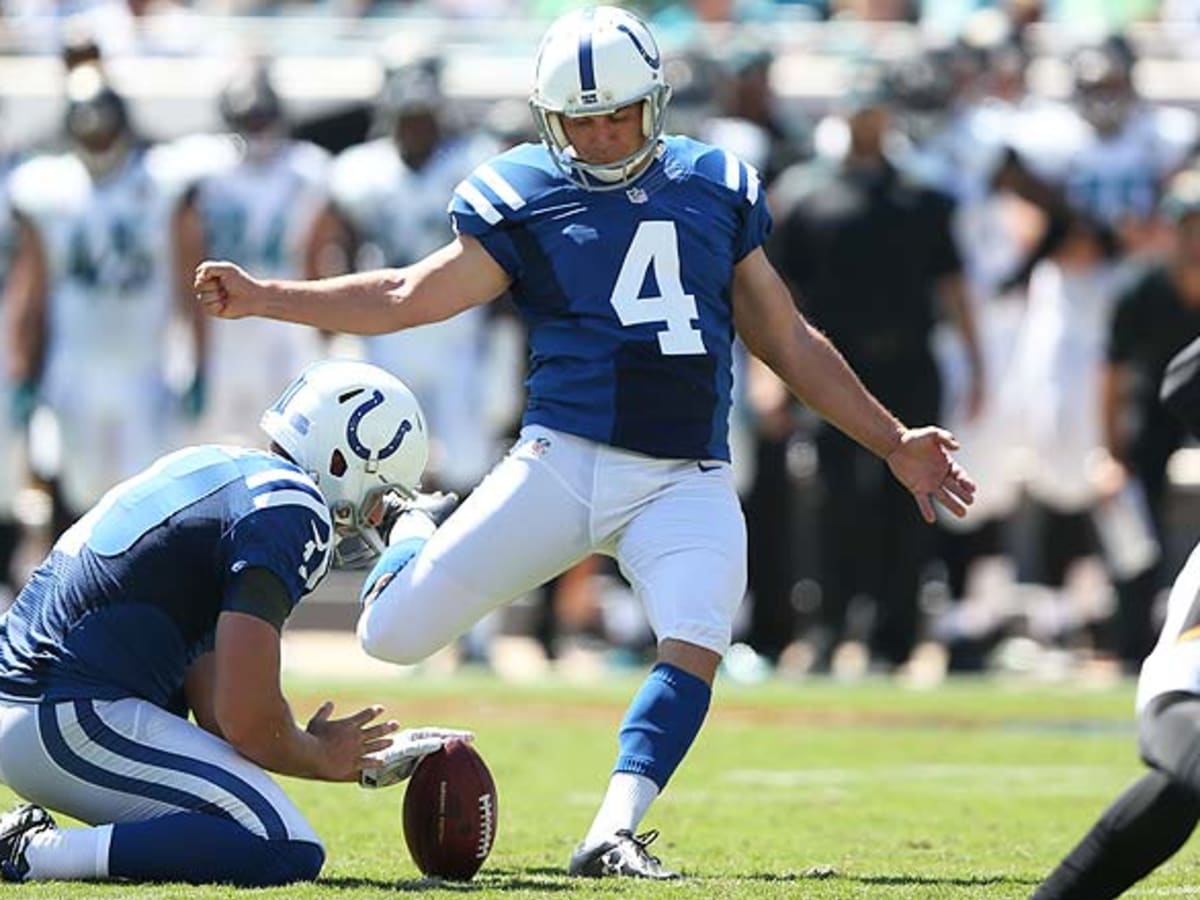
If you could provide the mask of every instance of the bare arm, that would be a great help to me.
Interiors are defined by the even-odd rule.
[[[931,523],[935,517],[932,501],[936,500],[956,515],[963,516],[975,490],[974,484],[948,454],[959,446],[950,433],[931,427],[910,429],[893,416],[864,386],[834,346],[798,313],[787,287],[759,247],[736,265],[734,280],[734,308],[737,331],[751,352],[768,365],[798,398],[853,439],[885,460],[895,477],[913,494],[924,518]]]
[[[984,366],[974,314],[967,291],[966,280],[959,272],[941,277],[938,283],[938,294],[948,315],[955,325],[961,337],[970,369],[970,382],[968,388],[966,413],[968,420],[975,418],[982,409],[984,402]]]
[[[880,457],[885,457],[899,445],[905,427],[871,395],[829,340],[809,324],[796,309],[785,283],[768,261],[763,251],[759,248],[741,261],[735,269],[734,295],[736,328],[748,349],[774,371],[795,395],[821,416]]]
[[[378,707],[368,707],[353,716],[337,720],[329,719],[333,704],[326,702],[304,729],[297,724],[280,688],[280,639],[274,625],[247,613],[224,611],[218,619],[215,647],[212,716],[217,729],[240,753],[265,768],[284,775],[331,781],[356,781],[361,770],[371,764],[365,755],[389,746],[386,736],[398,728],[394,721],[367,726],[382,710]]]
[[[215,710],[216,652],[210,651],[196,658],[186,671],[184,686],[188,706],[198,726],[219,737],[224,737],[216,719]]]
[[[503,293],[511,283],[508,275],[475,238],[463,235],[409,267],[350,274],[316,281],[258,281],[230,263],[206,262],[198,266],[194,283],[197,299],[214,315],[231,319],[252,315],[316,326],[325,330],[361,334],[381,334],[444,320],[466,309],[489,302]]]
[[[46,337],[47,270],[43,247],[37,231],[26,221],[20,219],[16,254],[6,287],[4,302],[8,320],[9,376],[15,383],[35,381],[40,372]]]
[[[1121,418],[1125,369],[1120,365],[1108,362],[1103,362],[1099,373],[1100,383],[1099,390],[1101,407],[1100,411],[1102,435],[1105,449],[1113,460],[1125,461],[1126,451],[1123,430],[1121,426]]]
[[[191,197],[182,202],[173,217],[172,224],[175,264],[175,284],[176,298],[183,320],[188,324],[191,337],[197,377],[203,376],[207,360],[208,342],[208,319],[192,298],[192,276],[196,266],[201,262],[205,254],[206,244],[202,220]]]

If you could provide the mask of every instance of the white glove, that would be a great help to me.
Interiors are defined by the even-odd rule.
[[[386,787],[404,781],[411,775],[422,758],[441,749],[450,740],[473,741],[474,732],[431,726],[401,730],[392,739],[391,746],[368,756],[377,763],[362,770],[359,781],[361,787],[371,789]]]

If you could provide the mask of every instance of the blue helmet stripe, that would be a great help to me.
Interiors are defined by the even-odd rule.
[[[592,37],[592,24],[593,12],[589,10],[583,20],[583,27],[580,34],[578,53],[581,91],[585,93],[596,91],[596,85],[594,67]]]

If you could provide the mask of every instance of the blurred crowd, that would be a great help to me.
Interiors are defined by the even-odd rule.
[[[736,361],[733,458],[750,530],[750,588],[727,671],[742,679],[785,673],[969,671],[1040,665],[1133,672],[1152,645],[1163,595],[1200,523],[1189,514],[1188,440],[1158,403],[1157,384],[1168,359],[1200,333],[1200,123],[1194,110],[1151,103],[1138,92],[1139,52],[1118,29],[1070,48],[1067,96],[1052,99],[1029,88],[1030,54],[1018,16],[1062,14],[1065,2],[1006,7],[1003,27],[939,38],[857,63],[849,86],[828,105],[797,113],[775,96],[777,56],[770,44],[736,40],[721,47],[687,46],[669,61],[676,90],[669,128],[727,147],[760,171],[776,223],[768,250],[806,315],[831,336],[872,391],[909,423],[939,421],[955,432],[981,493],[967,518],[926,526],[880,462],[798,405],[764,367],[743,353]],[[9,592],[18,590],[30,560],[114,485],[171,447],[205,440],[257,444],[257,417],[304,364],[325,354],[362,356],[402,376],[424,404],[435,445],[425,486],[467,493],[504,451],[518,424],[525,362],[522,328],[504,300],[426,329],[359,340],[265,320],[208,321],[191,298],[191,271],[203,257],[232,259],[256,274],[296,279],[413,262],[451,237],[445,206],[457,182],[500,149],[536,136],[519,99],[464,115],[445,90],[442,59],[428,52],[392,62],[371,105],[301,122],[287,110],[268,59],[246,59],[215,99],[224,130],[155,142],[106,74],[106,49],[97,32],[75,18],[56,35],[65,99],[61,133],[9,153],[0,172],[6,403],[0,448],[0,573]],[[643,660],[653,638],[626,586],[607,560],[589,559],[501,620],[482,624],[462,644],[466,656],[486,662],[496,631],[531,635],[550,660],[581,646],[620,659]],[[813,15],[915,18],[968,3],[813,3]],[[735,16],[733,4],[690,3],[688,16]],[[1095,4],[1097,10],[1131,17],[1138,4]],[[14,22],[37,3],[9,3]]]

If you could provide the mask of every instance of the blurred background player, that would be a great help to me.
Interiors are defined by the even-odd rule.
[[[417,401],[397,378],[362,362],[336,360],[305,369],[261,418],[270,450],[201,445],[173,452],[116,488],[59,539],[0,622],[0,770],[5,784],[29,802],[0,819],[0,875],[5,881],[115,879],[263,886],[315,879],[326,855],[317,833],[268,773],[348,783],[379,763],[370,753],[396,753],[394,721],[378,721],[379,705],[334,720],[332,702],[322,704],[304,727],[296,722],[280,687],[280,630],[295,607],[350,550],[382,546],[373,529],[382,522],[388,492],[412,499],[427,458],[427,434]],[[87,827],[58,829],[46,806],[87,823]]]
[[[94,66],[82,65],[68,74],[65,128],[69,151],[35,156],[12,173],[9,196],[19,224],[18,244],[5,300],[10,316],[11,371],[19,392],[35,392],[57,424],[57,437],[38,449],[57,480],[56,535],[93,504],[109,487],[139,470],[170,445],[179,427],[178,410],[168,377],[168,335],[173,316],[179,316],[190,330],[194,356],[202,356],[204,322],[194,317],[194,303],[179,304],[178,267],[201,258],[199,236],[181,213],[183,184],[176,167],[162,148],[144,146],[134,131],[125,102]],[[58,463],[63,448],[70,448],[71,465]],[[22,412],[32,413],[34,403],[26,403]]]
[[[1163,553],[1165,504],[1168,486],[1168,460],[1184,439],[1184,431],[1158,400],[1158,388],[1169,359],[1200,333],[1200,172],[1189,169],[1171,178],[1160,206],[1169,224],[1170,253],[1148,266],[1120,293],[1113,313],[1101,375],[1101,423],[1105,452],[1094,473],[1105,501],[1132,528],[1116,530],[1104,549],[1117,586],[1117,608],[1112,630],[1116,654],[1125,672],[1135,673],[1155,640],[1154,606],[1161,585],[1175,573],[1165,571]]]
[[[793,183],[776,192],[786,199],[770,244],[772,258],[791,285],[805,313],[842,351],[865,385],[904,421],[931,421],[941,413],[940,377],[931,348],[931,332],[942,311],[959,327],[971,363],[970,410],[982,407],[983,371],[971,309],[965,294],[961,261],[951,231],[952,200],[900,171],[885,152],[892,123],[896,71],[866,69],[846,115],[847,143],[842,159],[804,164],[780,178]],[[934,556],[933,536],[912,509],[906,491],[889,477],[884,463],[832,425],[822,425],[816,437],[820,494],[821,614],[813,635],[817,671],[829,671],[836,648],[845,639],[850,600],[863,594],[873,601],[874,614],[868,640],[871,662],[887,672],[907,663],[920,634],[919,592],[923,570]]]
[[[290,139],[282,100],[274,86],[267,60],[244,61],[221,91],[218,102],[221,118],[236,139],[237,157],[232,164],[202,179],[192,197],[188,215],[197,217],[204,235],[205,256],[235,259],[275,277],[310,277],[319,273],[319,240],[314,225],[325,204],[330,154],[313,143]],[[212,322],[208,361],[203,370],[204,396],[196,401],[205,409],[197,425],[200,440],[245,442],[245,426],[283,388],[287,375],[324,354],[325,338],[313,328],[282,323],[258,322],[247,329],[230,329],[225,322]]]
[[[425,56],[393,67],[387,74],[378,109],[378,137],[344,151],[334,160],[329,179],[329,205],[317,227],[324,232],[315,239],[323,248],[322,275],[408,265],[448,242],[453,237],[445,212],[447,199],[461,180],[501,148],[486,132],[461,134],[440,84],[440,60]],[[515,415],[512,410],[496,412],[493,400],[516,392],[516,352],[510,353],[508,371],[498,372],[488,366],[494,339],[520,342],[516,332],[494,335],[487,309],[476,309],[447,321],[404,332],[363,338],[364,358],[400,376],[423,400],[433,437],[429,484],[466,495],[498,457],[502,435],[497,431]]]

